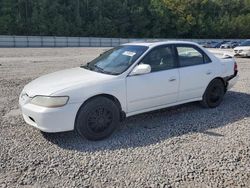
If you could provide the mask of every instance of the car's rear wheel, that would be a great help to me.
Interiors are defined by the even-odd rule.
[[[92,99],[82,106],[78,113],[75,126],[76,130],[81,136],[86,138],[89,140],[101,140],[110,136],[115,130],[119,123],[119,109],[115,103],[111,100],[105,97],[97,97]]]
[[[215,79],[211,81],[206,90],[203,96],[203,99],[201,103],[204,107],[210,108],[214,108],[220,105],[223,100],[223,99],[225,92],[225,86],[223,82],[219,79]]]

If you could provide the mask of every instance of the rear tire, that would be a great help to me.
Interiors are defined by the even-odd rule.
[[[101,140],[110,136],[115,130],[119,124],[119,109],[115,103],[111,100],[105,97],[97,97],[92,99],[82,106],[79,111],[76,119],[75,128],[78,133],[83,137],[89,140],[94,140],[92,141]]]
[[[203,100],[201,102],[202,105],[207,108],[214,108],[220,105],[223,100],[223,98],[225,94],[225,86],[223,82],[219,79],[215,79],[211,81],[206,90],[203,96]]]

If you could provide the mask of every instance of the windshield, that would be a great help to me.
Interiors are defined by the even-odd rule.
[[[103,73],[117,75],[122,73],[126,70],[148,49],[148,47],[144,46],[130,45],[126,45],[124,46],[120,46],[112,49],[105,52],[95,59],[91,61],[91,62],[84,66],[81,67],[83,67],[90,70]]]
[[[250,46],[250,40],[248,40],[243,42],[239,45],[242,46]]]

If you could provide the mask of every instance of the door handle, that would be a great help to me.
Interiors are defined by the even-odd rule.
[[[170,83],[171,82],[176,81],[176,78],[172,77],[173,78],[169,78]]]

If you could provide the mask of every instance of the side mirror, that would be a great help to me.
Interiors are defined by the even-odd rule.
[[[139,75],[146,74],[151,72],[151,66],[147,64],[140,64],[138,65],[134,68],[130,74],[130,76],[137,75]]]

